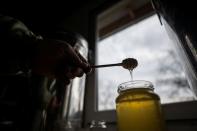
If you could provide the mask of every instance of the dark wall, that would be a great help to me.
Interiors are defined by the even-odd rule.
[[[116,0],[71,0],[57,1],[59,0],[48,2],[50,1],[44,2],[45,1],[28,0],[30,1],[22,2],[18,1],[14,2],[12,1],[5,3],[0,2],[0,13],[4,15],[8,15],[16,18],[20,20],[26,24],[33,32],[38,33],[44,34],[58,29],[64,29],[73,31],[77,32],[81,34],[87,38],[88,37],[89,19],[90,14],[97,8],[103,4],[109,2],[114,1]]]

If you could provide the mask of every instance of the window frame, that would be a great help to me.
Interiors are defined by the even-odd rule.
[[[87,128],[90,124],[92,120],[105,120],[108,125],[109,126],[113,127],[115,126],[116,128],[116,111],[114,110],[98,111],[98,85],[97,80],[98,72],[94,69],[91,74],[89,74],[86,80],[86,86],[85,95],[84,102],[85,100],[84,107],[84,121],[83,126]],[[162,104],[162,109],[164,113],[164,117],[167,122],[169,121],[188,120],[197,120],[197,101],[189,101],[185,102],[182,102],[166,104]],[[93,64],[96,62],[96,58],[97,50],[96,51],[98,39],[97,21],[97,17],[100,13],[104,11],[109,7],[110,7],[116,3],[115,1],[115,3],[111,3],[99,9],[98,9],[91,14],[90,21],[90,31],[89,33],[90,50],[89,54],[90,58],[89,59],[91,64]],[[143,18],[145,18],[153,14],[153,12],[150,12],[152,13],[148,14],[144,17]],[[139,18],[136,21],[142,20],[142,18]]]

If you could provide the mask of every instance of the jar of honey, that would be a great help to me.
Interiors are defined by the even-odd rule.
[[[119,131],[164,131],[165,129],[164,121],[161,109],[161,105],[159,96],[152,90],[154,90],[153,85],[151,82],[139,80],[135,80],[137,81],[132,81],[120,84],[118,88],[118,91],[119,95],[116,99],[116,105],[117,117],[118,127]]]

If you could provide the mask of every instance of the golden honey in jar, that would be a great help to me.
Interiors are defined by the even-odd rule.
[[[137,80],[139,81],[132,81],[121,84],[118,88],[118,91],[119,95],[116,99],[116,107],[118,123],[118,127],[119,131],[164,131],[164,120],[162,114],[160,100],[159,96],[155,93],[154,94],[153,88],[154,90],[152,83],[147,81],[143,81]]]

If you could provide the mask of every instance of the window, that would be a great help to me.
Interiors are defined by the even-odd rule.
[[[172,41],[169,38],[164,28],[160,23],[157,16],[154,15],[117,33],[106,38],[102,40],[97,43],[97,64],[120,63],[124,59],[129,57],[136,58],[139,63],[138,67],[133,71],[133,80],[147,80],[152,82],[154,86],[156,94],[159,94],[162,103],[168,103],[184,101],[193,100],[194,97],[190,89],[185,76],[184,70],[174,49]],[[117,88],[119,84],[131,80],[129,71],[123,68],[119,67],[113,67],[109,68],[104,68],[98,69],[98,110],[104,110],[115,109],[115,99],[117,96]]]
[[[121,14],[119,8],[112,8],[99,14],[94,19],[97,23],[97,31],[100,41],[98,38],[92,37],[92,43],[96,42],[92,49],[91,56],[93,56],[92,61],[96,64],[106,64],[119,63],[124,59],[129,57],[136,58],[139,63],[138,67],[133,72],[133,80],[145,80],[150,81],[154,84],[155,91],[160,97],[163,104],[162,107],[164,110],[166,120],[179,120],[196,119],[196,102],[193,94],[189,86],[181,63],[180,62],[179,57],[174,49],[175,42],[172,42],[169,38],[163,25],[162,27],[158,18],[154,13],[150,6],[136,7],[132,7],[132,10],[129,10],[127,4],[125,5]],[[124,82],[132,80],[129,71],[121,67],[111,67],[96,69],[90,74],[89,73],[86,86],[85,103],[85,120],[84,125],[88,126],[92,120],[104,120],[108,123],[110,127],[115,127],[116,123],[115,100],[118,94],[117,91],[118,85]],[[90,34],[94,34],[93,30]],[[148,12],[147,9],[151,9]]]

